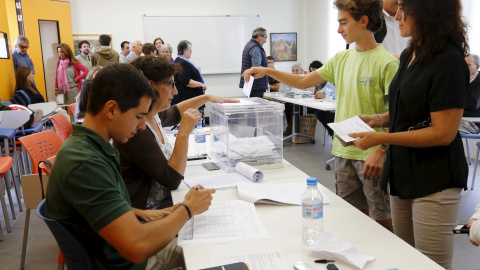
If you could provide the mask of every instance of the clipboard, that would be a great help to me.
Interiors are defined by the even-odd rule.
[[[199,270],[249,270],[248,266],[243,262],[237,262],[239,263],[235,263],[221,266],[217,266],[209,268],[201,269]]]

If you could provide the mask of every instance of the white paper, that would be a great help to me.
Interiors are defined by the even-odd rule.
[[[258,185],[251,183],[237,183],[237,189],[238,195],[241,200],[253,203],[262,203],[284,205],[302,205],[302,197],[306,189],[306,183],[280,184],[264,184]],[[332,203],[323,186],[319,185],[318,188],[322,195],[324,205]]]
[[[202,214],[192,217],[179,232],[177,242],[178,246],[200,245],[226,243],[244,241],[250,241],[268,239],[268,235],[263,224],[260,219],[254,205],[240,200],[225,201],[213,203],[208,210]]]
[[[246,82],[245,80],[244,86],[242,90],[244,94],[248,97],[250,97],[251,90],[253,85],[254,80],[253,76],[250,76],[249,82]]]
[[[218,265],[223,265],[230,264],[238,262],[245,262],[248,266],[250,270],[288,270],[290,269],[285,262],[283,257],[280,252],[276,251],[269,251],[271,252],[251,253],[234,254],[222,255],[213,255],[210,259],[212,267]]]
[[[235,103],[218,103],[215,105],[219,105],[225,107],[232,107],[243,106],[256,105],[260,105],[260,103],[255,102],[248,99],[243,98],[241,99],[237,99],[241,102]]]
[[[205,188],[224,189],[228,189],[236,187],[238,183],[247,182],[251,183],[254,182],[256,183],[262,180],[264,176],[262,172],[249,165],[242,162],[238,162],[235,168],[237,172],[235,173],[231,173],[219,174],[211,176],[202,177],[189,179],[184,180],[185,184],[190,188],[197,185],[201,185]]]
[[[352,244],[344,240],[339,237],[328,232],[324,232],[317,240],[313,245],[307,247],[307,249],[314,251],[319,253],[319,257],[325,257],[329,259],[337,259],[343,261],[352,265],[362,270],[368,261],[373,261],[376,257],[361,254]]]
[[[350,133],[364,132],[368,132],[370,131],[375,132],[374,130],[363,121],[357,116],[350,118],[337,123],[330,123],[328,124],[336,134],[338,136],[345,142],[350,142],[354,141],[359,138],[353,138],[347,135]]]
[[[63,104],[65,103],[64,94],[61,94],[59,93],[56,98],[56,100],[58,103],[59,104]]]

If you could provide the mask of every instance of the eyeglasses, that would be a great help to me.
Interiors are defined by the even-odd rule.
[[[475,64],[468,64],[468,66],[474,67],[478,66]]]
[[[18,46],[22,49],[28,49],[29,46]]]
[[[176,85],[177,84],[173,81],[161,81],[161,83],[163,83],[167,85],[168,86],[173,89]]]

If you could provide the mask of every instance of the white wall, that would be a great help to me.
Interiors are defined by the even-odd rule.
[[[297,32],[298,50],[298,60],[303,66],[307,66],[314,58],[306,57],[309,38],[312,34],[308,34],[306,30],[306,23],[309,16],[325,18],[321,11],[307,15],[307,6],[318,0],[245,0],[241,1],[225,0],[210,0],[206,1],[194,0],[146,0],[138,1],[116,0],[70,0],[71,6],[73,34],[111,34],[113,48],[120,51],[120,43],[125,40],[140,39],[144,42],[150,42],[154,40],[143,40],[144,36],[143,14],[239,14],[260,14],[260,25],[267,29],[268,33],[273,32]],[[241,96],[242,94],[238,86],[240,74],[230,74],[222,75],[205,75],[205,79],[209,93],[225,96]],[[293,62],[278,62],[277,69],[289,71]],[[174,27],[181,31],[189,25],[161,25],[157,27]],[[195,64],[195,53],[201,53],[213,54],[222,52],[205,52],[193,51],[192,60]],[[222,33],[218,33],[218,40],[207,40],[204,42],[221,42]],[[270,50],[269,39],[264,46],[268,56]],[[318,2],[328,2],[328,7],[332,9],[332,0],[322,0]],[[316,53],[322,62],[326,60],[321,53]],[[322,51],[324,47],[320,46],[315,51]],[[323,29],[322,24],[317,27]],[[177,44],[171,44],[174,48]],[[315,34],[319,33],[316,28]],[[239,51],[239,56],[243,52]]]
[[[120,43],[125,40],[140,39],[144,42],[152,42],[152,40],[143,40],[144,36],[143,14],[152,14],[176,15],[183,14],[256,14],[260,15],[260,25],[267,29],[268,33],[275,32],[297,32],[298,50],[298,61],[306,70],[310,62],[314,60],[319,60],[323,63],[337,52],[345,48],[345,42],[337,32],[337,11],[333,6],[333,0],[167,0],[143,0],[139,1],[125,0],[68,0],[71,4],[73,34],[111,34],[113,38],[112,43],[114,49],[120,51]],[[240,74],[204,75],[208,87],[207,92],[223,96],[243,96],[238,86]],[[464,15],[470,26],[469,32],[471,52],[480,54],[480,32],[473,30],[480,28],[480,17],[474,14],[480,7],[480,0],[462,0],[464,11]],[[279,70],[290,72],[292,65],[296,62],[277,62],[275,67]],[[183,29],[188,28],[188,25],[158,25],[159,28],[165,27]],[[219,52],[205,52],[193,51],[192,60],[195,64],[195,54],[204,53],[210,54]],[[207,40],[204,42],[221,42],[223,34],[218,32],[218,40]],[[268,56],[270,50],[269,39],[264,46]],[[175,48],[177,44],[170,44]]]

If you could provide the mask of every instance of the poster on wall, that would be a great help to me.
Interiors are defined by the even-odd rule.
[[[10,57],[9,53],[8,44],[7,34],[3,32],[0,32],[0,59],[9,59]]]
[[[270,33],[270,56],[274,57],[275,61],[297,61],[297,33]]]
[[[85,40],[89,42],[90,44],[90,55],[97,51],[100,47],[99,40],[99,38],[101,34],[73,34],[74,50],[74,54],[76,55],[80,54],[80,52],[78,48],[78,44],[82,41]],[[111,37],[112,39],[112,35],[108,35]],[[111,45],[110,43],[110,47],[111,49]]]

